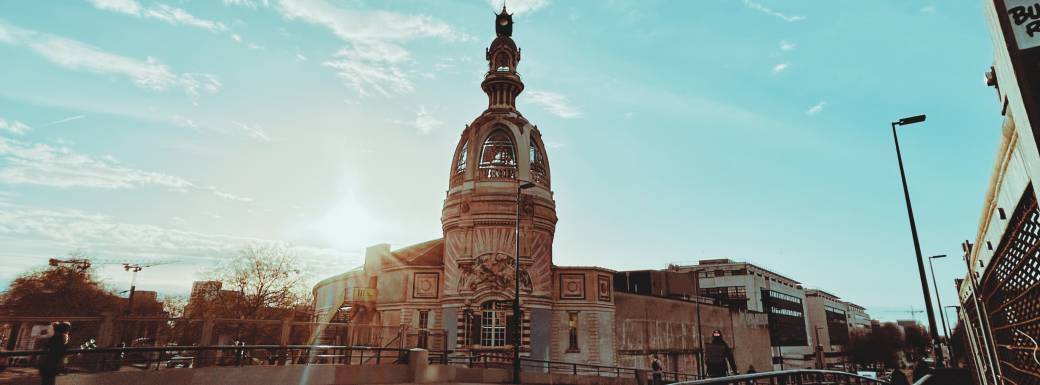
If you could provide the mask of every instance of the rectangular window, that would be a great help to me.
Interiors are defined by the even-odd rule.
[[[500,311],[492,310],[484,310],[481,322],[481,345],[486,346],[492,346],[497,347],[505,345],[505,336],[506,332],[505,317]]]
[[[420,310],[418,320],[419,320],[418,331],[418,336],[417,347],[424,349],[428,348],[428,341],[429,333],[428,329],[429,321],[429,310]]]
[[[569,341],[567,351],[569,353],[573,353],[580,352],[578,345],[578,312],[568,312],[568,319]]]

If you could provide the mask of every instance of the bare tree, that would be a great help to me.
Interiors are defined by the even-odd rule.
[[[206,294],[212,306],[208,310],[216,315],[244,319],[265,319],[282,317],[290,313],[297,305],[301,305],[307,294],[306,277],[301,268],[302,262],[291,249],[282,245],[253,245],[244,248],[234,257],[218,265],[206,275],[210,280],[221,282],[219,287]]]

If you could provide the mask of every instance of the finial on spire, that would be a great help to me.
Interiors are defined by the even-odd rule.
[[[505,2],[504,0],[502,10],[500,14],[496,15],[496,35],[501,36],[511,36],[512,32],[512,15],[508,14]]]

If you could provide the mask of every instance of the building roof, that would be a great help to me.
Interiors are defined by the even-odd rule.
[[[743,262],[731,260],[731,259],[724,258],[722,259],[712,259],[700,260],[697,265],[675,265],[675,268],[680,269],[689,269],[698,270],[713,266],[733,265],[746,266],[750,266],[756,269],[775,276],[792,282],[796,285],[800,285],[801,282],[786,276],[752,263],[748,262]]]
[[[408,246],[392,251],[389,258],[382,261],[384,266],[389,265],[422,266],[443,266],[444,242],[443,238],[436,239]]]
[[[806,289],[806,295],[808,296],[813,295],[827,297],[835,301],[840,301],[840,297],[829,292],[819,289]]]

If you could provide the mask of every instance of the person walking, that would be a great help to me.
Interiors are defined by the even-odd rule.
[[[45,341],[42,349],[44,353],[40,359],[38,367],[42,385],[54,385],[58,374],[62,369],[69,339],[69,333],[72,326],[67,322],[57,322],[52,325],[53,335]]]
[[[919,359],[915,365],[912,374],[912,378],[915,383],[925,376],[931,373],[931,368],[929,364],[923,359]]]
[[[890,377],[889,385],[912,385],[906,374],[900,369],[894,369]]]
[[[651,364],[653,383],[653,385],[663,385],[663,365],[660,360],[657,354],[655,353],[652,360]]]
[[[709,377],[723,377],[731,373],[737,374],[736,366],[731,349],[723,338],[719,330],[712,331],[712,339],[710,343],[704,346],[704,357],[705,363]]]

